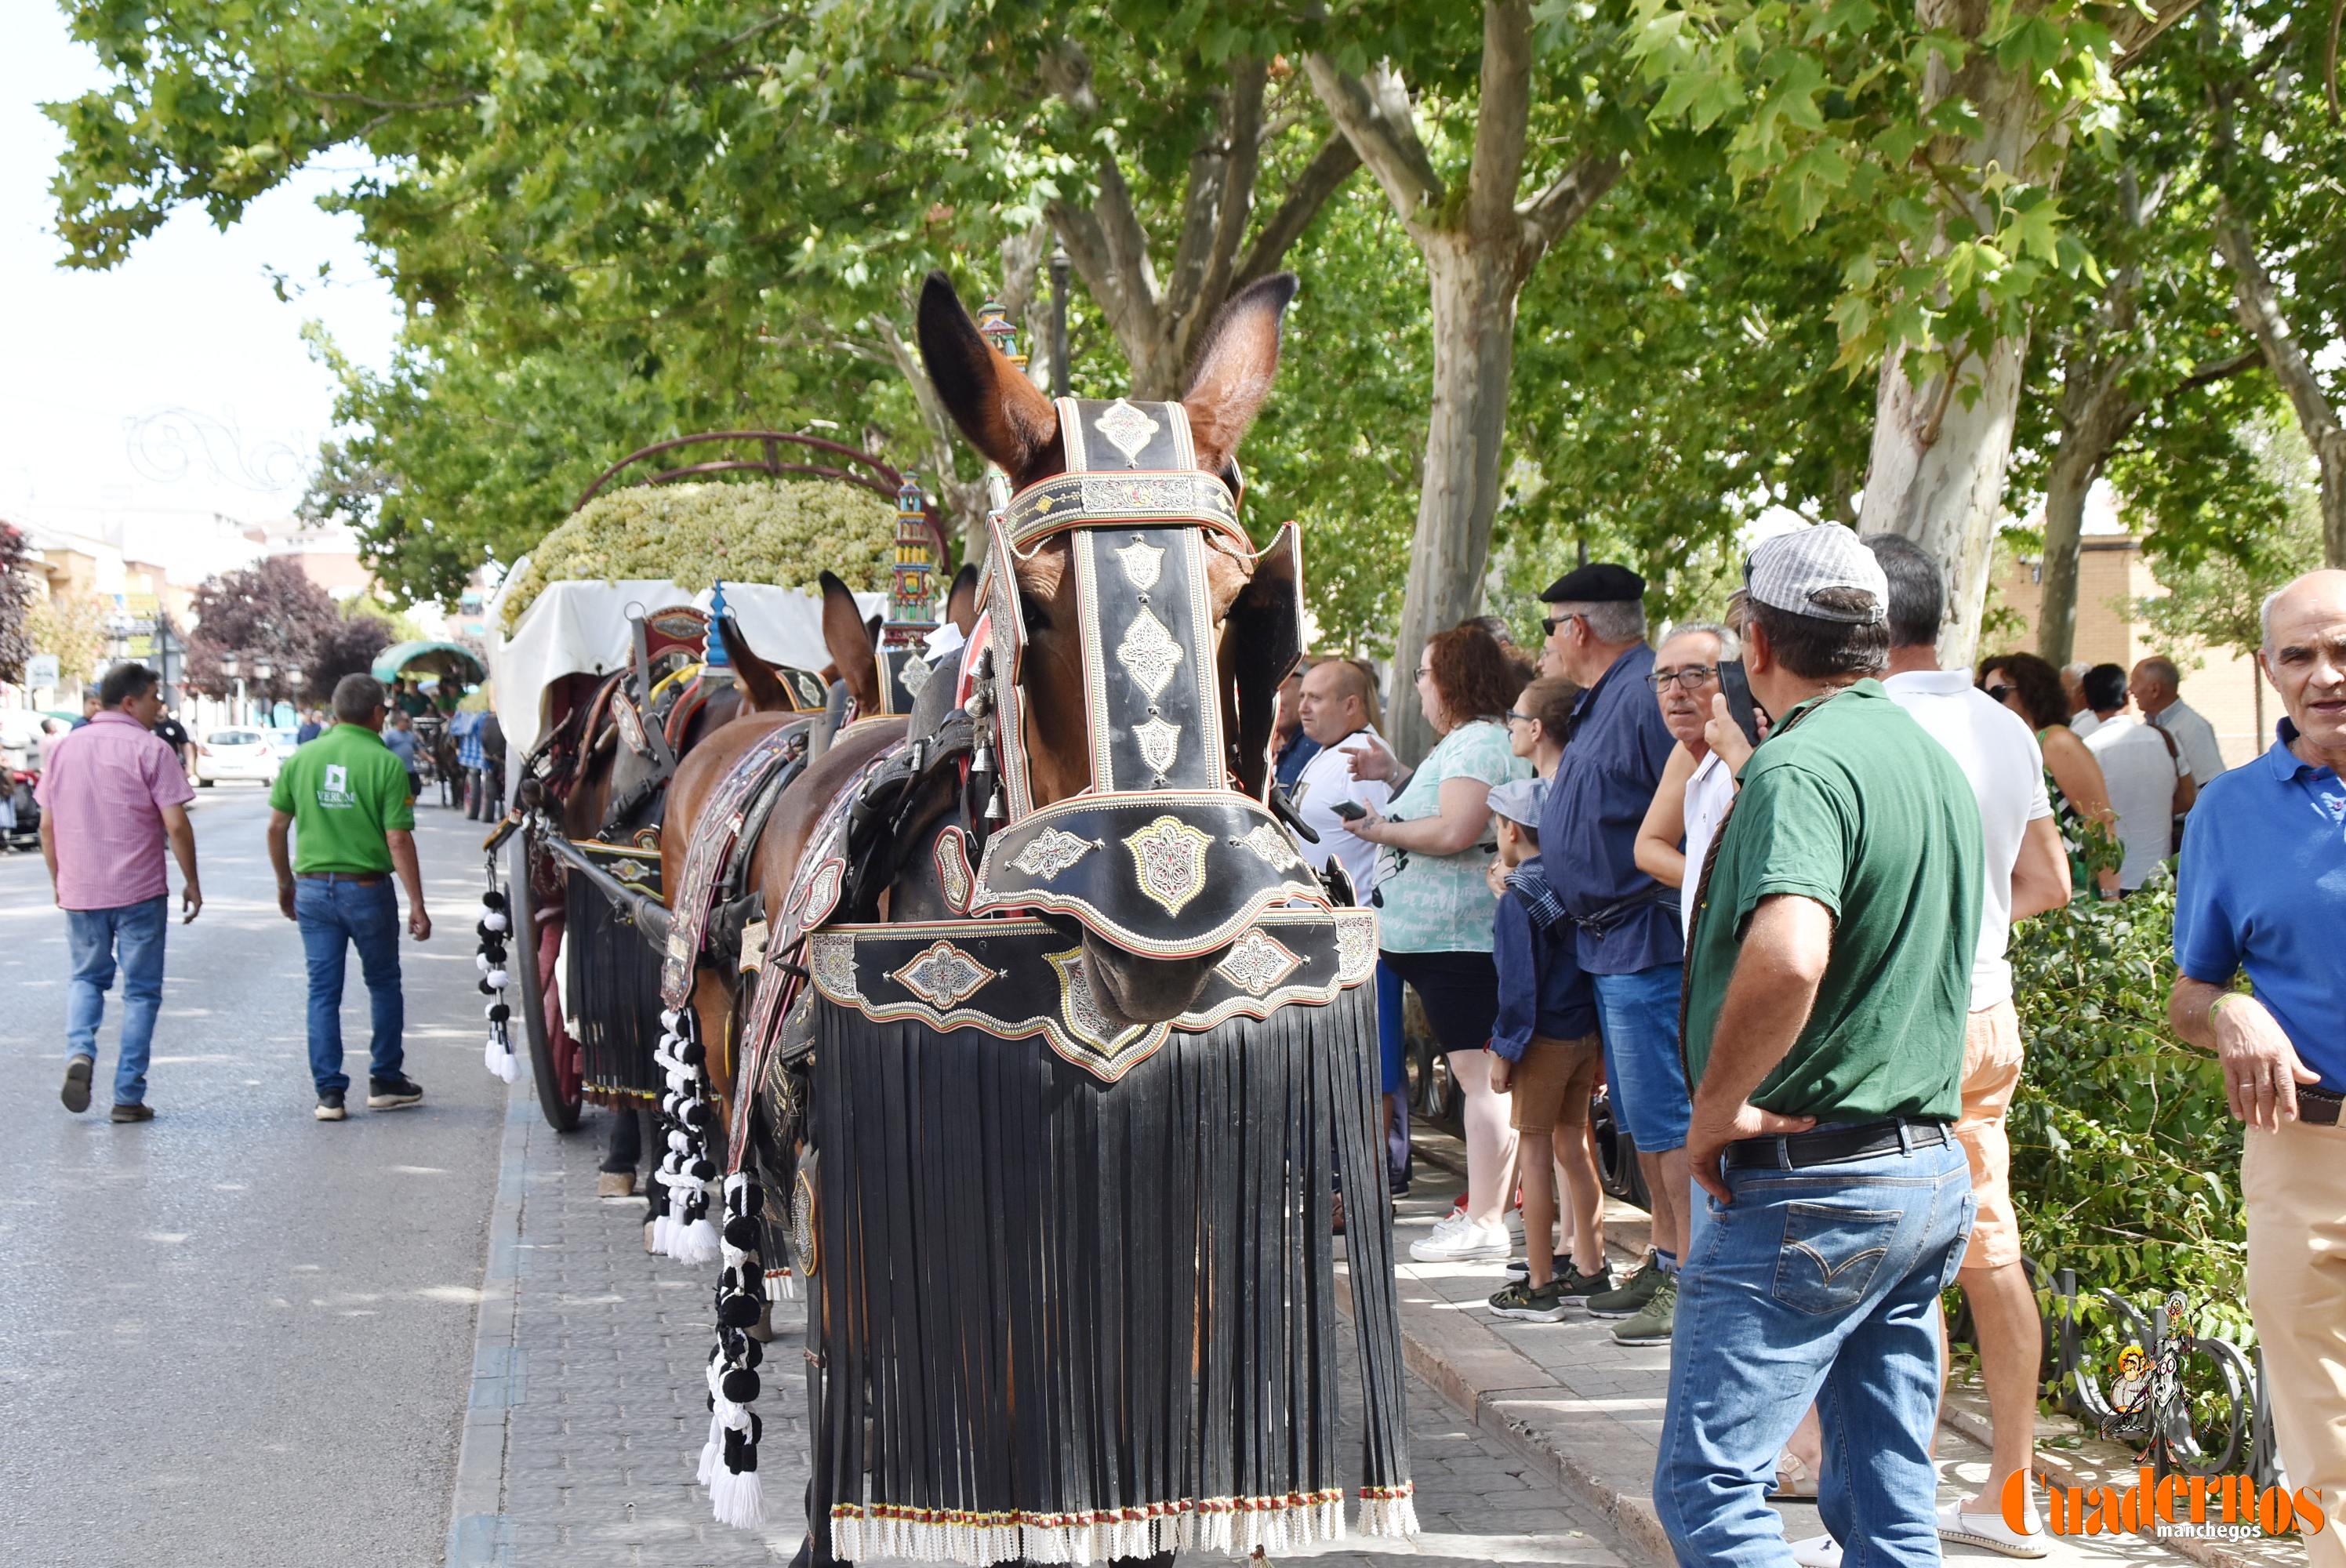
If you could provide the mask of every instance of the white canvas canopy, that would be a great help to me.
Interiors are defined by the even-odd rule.
[[[546,722],[545,692],[549,684],[568,674],[615,670],[629,658],[627,608],[639,604],[648,613],[685,604],[708,608],[710,592],[688,592],[666,580],[559,581],[545,586],[512,635],[494,641],[490,658],[495,709],[513,759],[518,759],[536,743]],[[804,590],[729,581],[724,585],[727,607],[759,656],[770,662],[819,669],[831,662],[821,632],[821,595]],[[881,592],[856,595],[859,610],[866,617],[885,612],[889,596]]]

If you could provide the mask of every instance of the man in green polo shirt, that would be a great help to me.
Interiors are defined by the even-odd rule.
[[[1835,1540],[1867,1543],[1877,1562],[1935,1565],[1940,1560],[1930,1439],[1939,1388],[1939,1292],[1955,1278],[1975,1207],[1966,1158],[1954,1138],[1984,862],[1980,811],[1961,767],[1874,679],[1886,666],[1888,587],[1881,564],[1848,529],[1828,524],[1763,543],[1746,565],[1752,617],[1744,643],[1748,680],[1775,725],[1740,772],[1737,799],[1707,858],[1688,937],[1684,1045],[1694,1102],[1687,1147],[1694,1181],[1709,1197],[1695,1205],[1655,1492],[1658,1512],[1683,1562],[1785,1561],[1781,1520],[1764,1500],[1781,1446],[1812,1400],[1825,1420],[1827,1462],[1818,1504]]]
[[[287,759],[272,789],[269,850],[278,878],[280,908],[301,930],[309,973],[308,1043],[320,1121],[342,1121],[346,1116],[341,1015],[348,945],[356,947],[372,1005],[369,1107],[379,1111],[415,1105],[423,1093],[403,1072],[403,1009],[398,951],[399,912],[391,878],[394,869],[408,895],[407,930],[420,942],[431,934],[413,834],[413,816],[409,773],[379,736],[388,708],[384,687],[369,675],[352,674],[339,681],[332,697],[335,726]]]

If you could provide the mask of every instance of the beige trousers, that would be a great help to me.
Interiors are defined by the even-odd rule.
[[[2248,1298],[2263,1352],[2279,1451],[2292,1489],[2317,1488],[2329,1522],[2325,1529],[2304,1538],[2310,1568],[2346,1568],[2346,1129],[2288,1123],[2274,1134],[2249,1129],[2242,1172],[2248,1234]]]

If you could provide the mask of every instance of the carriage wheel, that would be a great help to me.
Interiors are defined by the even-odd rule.
[[[520,1019],[528,1044],[533,1077],[541,1107],[549,1125],[561,1134],[576,1131],[582,1118],[583,1080],[579,1048],[566,1033],[561,1039],[558,1062],[555,1033],[549,1028],[543,987],[539,984],[538,932],[532,877],[534,859],[528,836],[523,832],[513,839],[514,865],[510,881],[518,965],[522,973]],[[560,984],[558,964],[553,984]]]

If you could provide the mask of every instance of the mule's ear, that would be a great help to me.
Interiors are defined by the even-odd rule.
[[[761,713],[790,711],[795,706],[779,672],[752,650],[734,617],[728,614],[719,619],[716,629],[748,710]]]
[[[877,661],[872,637],[851,590],[838,576],[825,570],[819,579],[823,596],[822,626],[826,647],[860,714],[870,715],[880,712],[880,690]]]
[[[972,564],[964,564],[956,574],[950,587],[945,610],[945,620],[957,628],[965,639],[973,632],[977,616],[976,589],[978,581],[977,568]]]
[[[1267,397],[1278,363],[1281,319],[1299,285],[1294,274],[1282,272],[1257,280],[1233,297],[1215,319],[1194,361],[1183,404],[1190,425],[1199,468],[1221,473]]]
[[[1015,366],[984,340],[942,271],[933,271],[924,281],[918,303],[916,330],[924,366],[943,404],[979,452],[1002,468],[1016,490],[1063,467],[1056,412],[1051,402]]]

